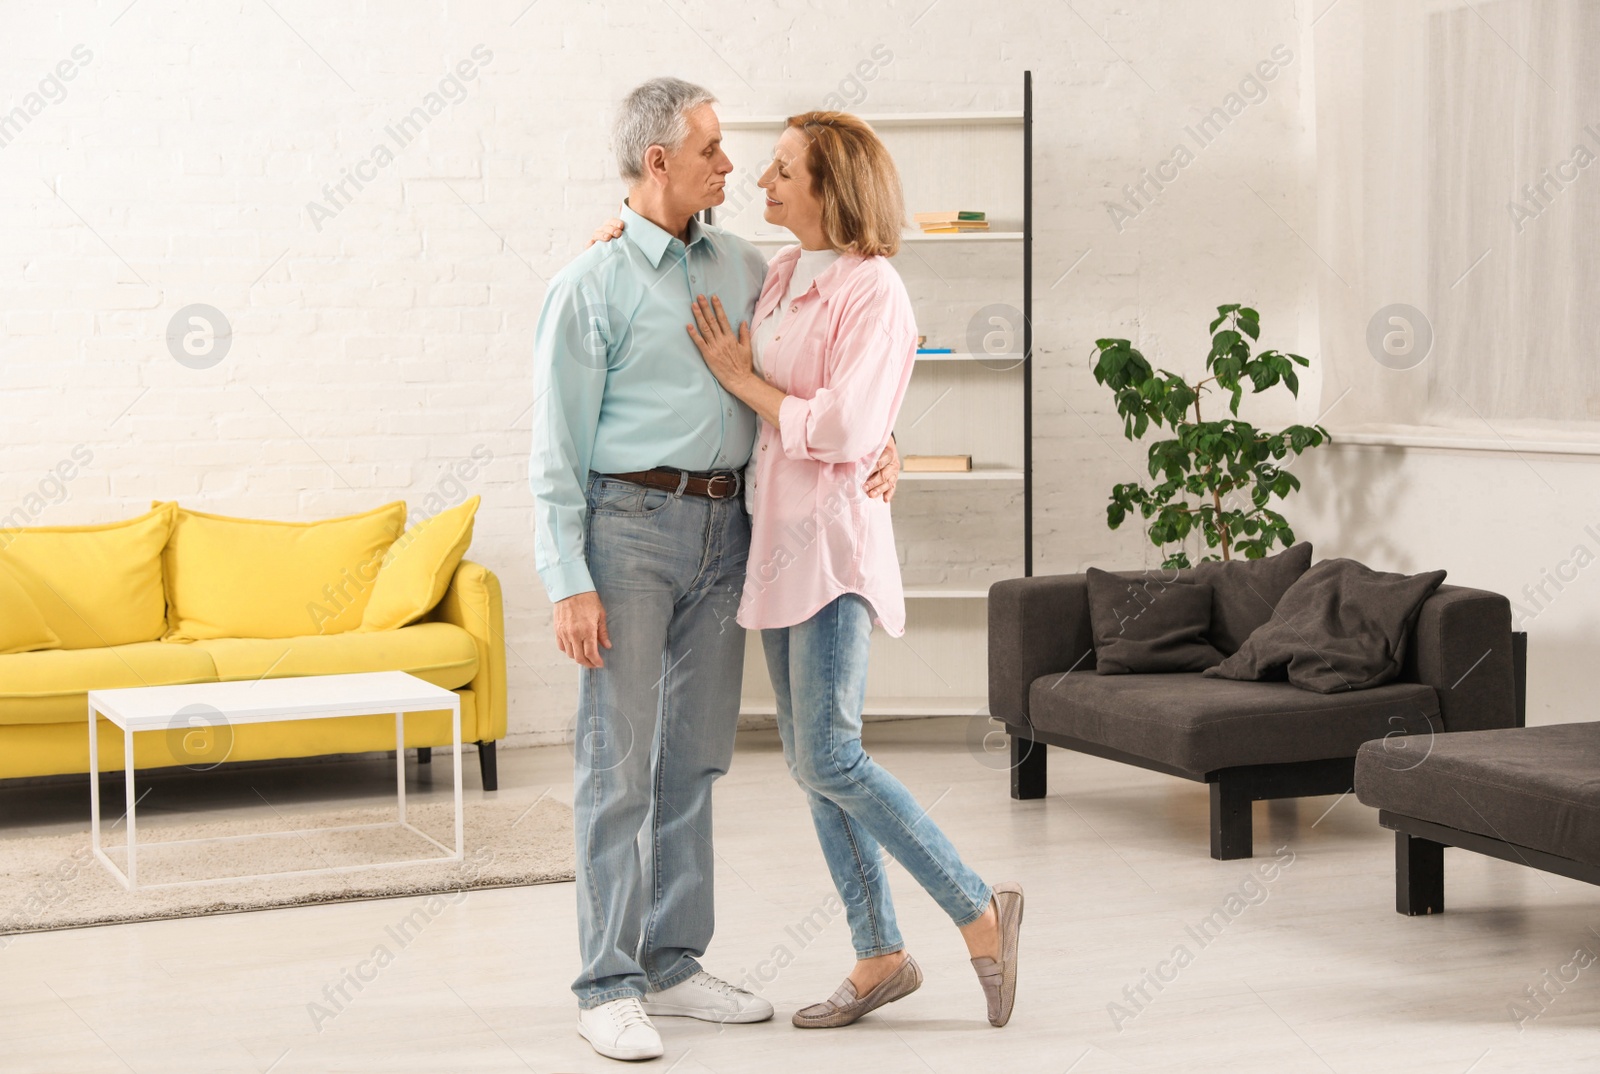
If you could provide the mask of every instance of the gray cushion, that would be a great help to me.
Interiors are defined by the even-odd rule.
[[[1325,693],[1364,689],[1395,680],[1402,670],[1410,629],[1423,602],[1438,588],[1447,573],[1441,570],[1410,576],[1373,570],[1351,559],[1330,559],[1319,562],[1298,579],[1279,600],[1271,621],[1256,630],[1235,654],[1205,673],[1209,676],[1241,680],[1283,679],[1304,689]]]
[[[1589,863],[1600,863],[1600,722],[1438,734],[1424,751],[1409,754],[1375,742],[1363,746],[1357,757],[1356,794],[1363,804]]]
[[[1208,640],[1225,655],[1234,654],[1255,630],[1269,620],[1280,598],[1311,565],[1312,544],[1302,541],[1275,555],[1255,560],[1204,561],[1182,574],[1186,580],[1210,584],[1213,589],[1212,622]]]
[[[1097,673],[1111,674],[1199,671],[1220,663],[1225,656],[1205,640],[1211,622],[1212,588],[1208,584],[1178,581],[1175,572],[1150,572],[1132,577],[1122,574],[1116,575],[1090,567],[1086,572]]]
[[[1426,734],[1440,729],[1438,699],[1433,687],[1399,682],[1354,694],[1324,695],[1301,690],[1286,683],[1249,683],[1204,678],[1199,674],[1101,676],[1077,672],[1042,676],[1030,687],[1029,708],[1033,728],[1086,740],[1196,775],[1240,765],[1292,762],[1354,756],[1361,743],[1393,732]]]

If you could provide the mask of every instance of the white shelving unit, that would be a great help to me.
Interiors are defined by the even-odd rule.
[[[902,242],[911,243],[964,243],[987,242],[1022,242],[1024,237],[1023,232],[977,232],[966,234],[927,234],[920,232],[907,231],[902,234]],[[755,234],[744,236],[756,245],[787,245],[794,241],[793,237],[785,233],[783,235],[767,234]]]
[[[1019,470],[976,467],[969,472],[903,472],[900,477],[901,481],[966,482],[971,481],[1023,481],[1025,472]]]
[[[960,352],[952,352],[950,353],[920,353],[916,355],[916,362],[943,361],[980,361],[992,363],[1009,365],[1012,360],[1008,359],[1004,362],[998,362],[994,355],[982,353]]]
[[[907,630],[902,639],[875,632],[865,713],[878,719],[987,713],[987,593],[993,581],[1032,573],[1031,407],[1031,74],[1024,73],[1021,111],[862,113],[893,153],[904,185],[908,212],[984,209],[994,232],[935,235],[910,230],[896,263],[929,346],[953,348],[951,353],[919,354],[895,433],[902,454],[968,454],[974,459],[971,472],[903,473],[893,509],[907,603]],[[716,223],[763,246],[786,245],[795,239],[764,221],[759,194],[730,183],[730,199],[714,213]],[[765,161],[787,118],[784,114],[721,119],[725,147],[737,163]],[[759,638],[752,636],[747,651],[742,713],[759,718],[776,712]],[[992,346],[996,330],[1004,334],[1004,346]],[[1010,328],[989,323],[997,314]],[[939,249],[955,243],[959,253]]]
[[[912,127],[946,127],[954,125],[1021,126],[1028,121],[1027,111],[960,112],[960,111],[917,113],[859,113],[858,117],[866,121],[876,130]],[[722,131],[763,131],[782,128],[788,119],[786,115],[723,118],[720,122]]]

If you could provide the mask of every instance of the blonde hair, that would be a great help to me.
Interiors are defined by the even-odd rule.
[[[865,256],[894,256],[899,248],[904,220],[904,201],[899,175],[891,155],[870,126],[855,115],[834,111],[812,111],[788,117],[787,126],[798,129],[808,142],[806,165],[811,175],[812,189],[821,202],[821,217],[825,236],[834,248]]]

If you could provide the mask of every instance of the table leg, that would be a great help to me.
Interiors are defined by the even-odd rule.
[[[464,860],[463,785],[462,778],[461,737],[461,722],[459,697],[454,697],[452,705],[453,735],[452,739],[453,755],[454,811],[455,860]]]
[[[90,790],[91,802],[91,824],[92,850],[97,858],[101,850],[100,797],[96,713],[92,701],[88,706],[89,752],[91,784]]]
[[[136,801],[132,731],[124,728],[124,743],[127,839],[127,876],[130,890],[137,888],[135,807]]]
[[[403,730],[404,712],[397,712],[395,716],[396,738],[396,768],[398,811],[398,819],[401,824],[407,823],[405,767],[405,752]]]

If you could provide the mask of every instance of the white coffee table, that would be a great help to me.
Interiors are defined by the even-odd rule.
[[[92,847],[94,855],[130,890],[291,876],[335,873],[464,859],[460,696],[401,671],[381,672],[101,690],[88,692]],[[271,835],[302,835],[319,832],[398,827],[408,829],[442,851],[443,855],[400,861],[324,867],[241,876],[230,876],[142,885],[138,884],[133,734],[151,731],[186,732],[205,723],[232,725],[391,713],[395,715],[397,821],[276,833]],[[451,710],[454,790],[454,850],[409,823],[406,810],[404,719],[406,713],[444,710]],[[101,841],[97,713],[123,730],[126,795],[126,873],[104,852]],[[160,842],[163,847],[181,844],[197,845],[260,838],[262,834]]]

